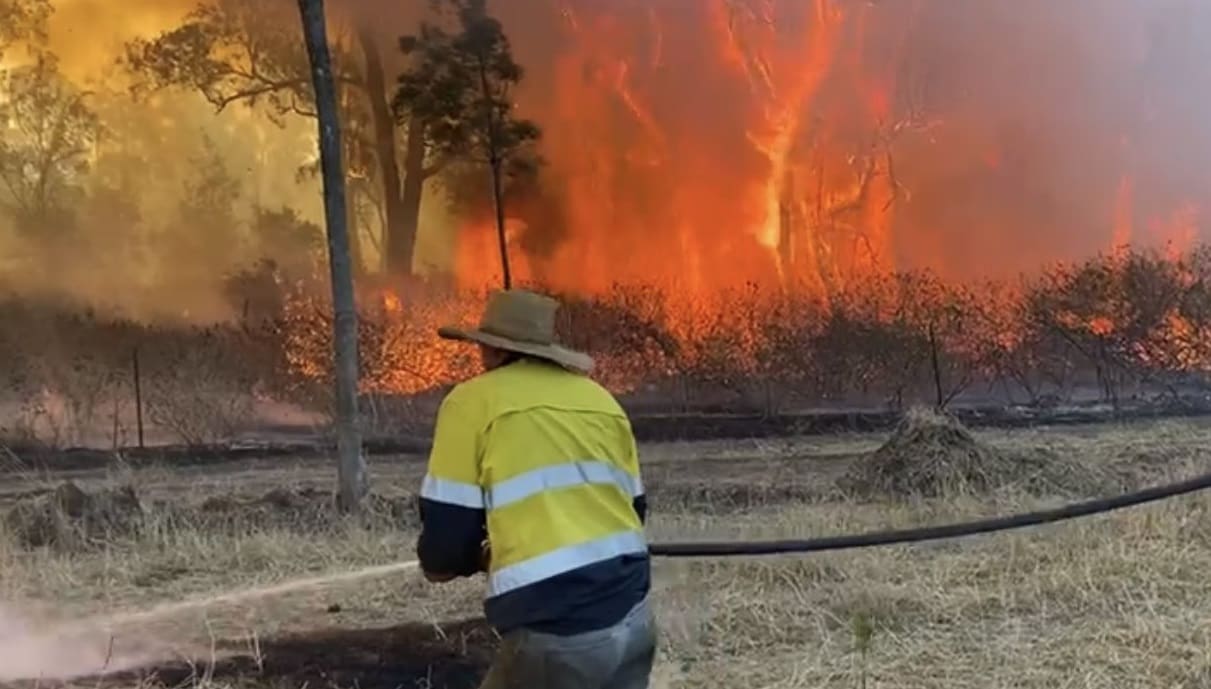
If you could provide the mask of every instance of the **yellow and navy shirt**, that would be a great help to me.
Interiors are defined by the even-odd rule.
[[[610,393],[589,378],[537,360],[522,359],[457,385],[445,398],[438,413],[434,441],[420,499],[422,530],[417,554],[425,571],[466,576],[481,572],[481,544],[487,538],[491,549],[485,610],[488,621],[502,633],[517,628],[564,635],[600,629],[616,623],[649,592],[650,566],[644,528],[646,505],[634,436],[627,416]]]

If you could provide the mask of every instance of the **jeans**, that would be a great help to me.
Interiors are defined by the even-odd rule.
[[[650,603],[645,599],[628,613],[623,620],[609,628],[571,636],[559,636],[519,630],[506,634],[480,689],[648,689],[655,656],[657,631]]]

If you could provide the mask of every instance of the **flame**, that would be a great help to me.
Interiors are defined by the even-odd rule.
[[[393,314],[400,313],[403,309],[403,304],[401,299],[393,292],[385,292],[382,296],[384,310],[388,313]]]
[[[567,236],[540,266],[531,266],[518,278],[537,279],[556,288],[600,293],[617,283],[649,282],[688,295],[702,295],[714,288],[718,276],[765,279],[774,265],[768,250],[729,230],[758,227],[762,219],[749,205],[725,198],[734,176],[713,152],[702,147],[702,133],[685,126],[670,127],[668,109],[679,107],[673,102],[653,102],[651,77],[667,66],[664,46],[669,35],[683,29],[668,19],[669,9],[649,8],[635,27],[624,13],[602,8],[583,9],[566,3],[561,8],[562,25],[570,40],[568,50],[554,58],[552,72],[554,82],[547,120],[560,123],[547,129],[544,153],[551,163]],[[461,231],[459,266],[464,285],[483,284],[482,276],[498,274],[498,269],[482,264],[485,259],[499,266],[499,258],[485,251],[487,231],[475,225]],[[715,65],[722,60],[708,46],[697,57]]]
[[[1100,180],[1078,190],[1064,187],[1078,154],[1052,148],[1052,142],[1074,140],[1110,151],[1114,139],[1126,153],[1141,148],[1139,133],[1090,129],[1060,135],[1074,120],[1052,114],[1077,103],[1080,83],[1064,70],[1009,88],[995,82],[1046,63],[1042,58],[1024,59],[1007,37],[1026,31],[1044,41],[1061,40],[1051,27],[1079,20],[1064,8],[1039,13],[998,33],[988,18],[998,14],[984,4],[959,21],[978,20],[983,31],[968,41],[943,31],[941,9],[919,0],[902,3],[853,3],[836,0],[703,0],[699,3],[637,4],[557,0],[559,37],[520,107],[545,125],[546,187],[557,206],[554,233],[531,222],[518,231],[529,238],[548,233],[530,253],[529,278],[563,289],[598,295],[617,283],[655,285],[689,299],[711,299],[722,290],[749,284],[801,292],[826,300],[842,289],[903,267],[931,267],[947,277],[971,278],[985,267],[1005,267],[1004,276],[1071,253],[1052,237],[1080,235],[1082,253],[1127,240],[1155,240],[1156,232],[1133,237],[1132,217],[1170,213],[1146,186],[1144,164],[1137,161],[1104,187]],[[482,284],[482,276],[496,274],[481,261],[499,261],[482,248],[489,234],[474,221],[463,226],[466,284]],[[1135,25],[1113,14],[1113,28],[1136,37]],[[958,47],[989,58],[965,63]],[[1141,60],[1133,57],[1119,68],[1140,69]],[[1098,196],[1095,210],[1079,206]]]
[[[1114,221],[1111,251],[1117,253],[1121,252],[1130,244],[1133,234],[1133,182],[1129,175],[1124,174],[1121,178],[1117,192],[1114,208]]]
[[[1200,211],[1198,205],[1192,202],[1186,202],[1181,205],[1170,214],[1168,218],[1157,218],[1150,222],[1149,227],[1151,235],[1157,239],[1165,246],[1167,254],[1171,260],[1178,260],[1183,255],[1189,252],[1193,246],[1198,235]]]
[[[542,200],[509,206],[505,234],[514,279],[646,314],[675,337],[675,347],[600,353],[610,385],[623,390],[651,373],[716,368],[724,350],[743,354],[733,373],[756,374],[769,365],[770,321],[818,317],[859,304],[879,319],[894,321],[909,291],[888,278],[901,267],[933,266],[945,281],[990,267],[1033,265],[1074,252],[1138,242],[1167,244],[1168,259],[1177,261],[1195,245],[1205,198],[1181,198],[1201,180],[1168,194],[1154,191],[1171,185],[1162,168],[1173,158],[1172,142],[1131,129],[1130,165],[1121,156],[1090,175],[1089,150],[1111,149],[1109,135],[1063,108],[1094,109],[1080,79],[1058,80],[1089,45],[1061,64],[1053,56],[1075,38],[1063,21],[1108,22],[1098,42],[1114,47],[1122,31],[1145,24],[1134,14],[1068,12],[1062,3],[1042,3],[1000,25],[997,3],[958,3],[942,10],[921,0],[887,3],[834,0],[700,0],[678,3],[608,3],[579,0],[504,0],[495,4],[529,73],[517,108],[544,127]],[[501,282],[500,246],[491,217],[460,217],[451,272],[465,299],[411,288],[362,295],[372,312],[364,343],[367,390],[416,391],[462,377],[476,365],[462,350],[435,338],[438,325],[473,320],[485,289]],[[194,0],[140,1],[137,9],[119,11],[95,0],[59,0],[61,16],[80,26],[104,19],[117,37],[169,28]],[[315,378],[325,377],[328,327],[305,300],[290,303],[291,365]],[[1205,333],[1180,312],[1166,314],[1162,344],[1137,355],[1194,367]],[[997,314],[963,348],[989,342],[1010,351],[1025,335],[1010,319],[1021,295],[982,296]],[[1109,311],[1069,315],[1072,327],[1106,339],[1122,331],[1121,318]],[[101,62],[94,41],[67,60],[73,75]],[[253,122],[267,149],[277,134],[260,116],[236,109],[224,115]],[[640,305],[617,295],[618,288],[654,287],[662,297]],[[1148,100],[1146,123],[1158,131],[1170,120],[1157,98]],[[939,12],[981,19],[970,40]],[[312,152],[313,122],[295,122],[290,133]],[[1022,36],[1038,38],[1039,50],[1021,51]],[[290,178],[272,166],[260,165],[267,178]],[[69,31],[53,31],[68,54]]]
[[[1041,182],[1055,198],[1016,198],[1048,159],[1022,149],[1034,127],[1056,142],[1066,139],[1041,112],[1071,105],[1030,99],[1043,90],[995,83],[1008,70],[1034,69],[1044,58],[1023,57],[1018,37],[1035,37],[1047,51],[1069,39],[1064,22],[1088,22],[1083,12],[1035,9],[998,29],[995,2],[955,13],[919,0],[891,3],[834,0],[703,0],[691,3],[603,3],[586,0],[510,0],[496,5],[528,74],[519,95],[519,110],[543,126],[544,190],[550,213],[543,222],[511,206],[507,232],[511,265],[519,281],[539,281],[557,289],[600,295],[616,284],[649,284],[677,294],[682,301],[712,299],[723,290],[751,284],[799,292],[825,300],[842,289],[904,266],[933,268],[946,276],[970,276],[970,256],[936,228],[943,225],[1005,241],[1033,219],[1046,230],[1067,231],[1062,222],[1076,216],[1055,176]],[[1192,220],[1175,218],[1183,198],[1158,208],[1147,199],[1148,172],[1138,163],[1112,182],[1099,186],[1098,233],[1082,250],[1144,238],[1130,218],[1155,218],[1146,238],[1187,246]],[[196,0],[138,1],[112,13],[96,0],[57,0],[56,49],[73,54],[66,30],[104,19],[111,42],[172,27]],[[466,289],[500,284],[500,255],[493,224],[482,216],[456,220],[457,249],[447,268]],[[1137,69],[1158,49],[1139,33],[1141,10],[1117,7],[1098,16],[1109,46],[1119,37],[1134,47],[1114,68]],[[965,178],[1005,189],[976,220],[980,197],[945,182]],[[1018,241],[1011,270],[1055,257],[1049,251]],[[376,8],[390,32],[405,32],[417,13]],[[1122,147],[1143,151],[1148,144],[1140,130],[1114,129]],[[1101,77],[1092,59],[1071,80],[1061,83],[1072,88]],[[91,46],[70,64],[99,64]],[[304,122],[291,134],[310,145],[311,125]],[[954,27],[979,19],[970,40]],[[424,235],[446,231],[427,216]],[[1076,149],[1056,151],[1056,158],[1081,158]],[[223,117],[260,117],[234,108]],[[333,13],[352,11],[353,4],[337,2]],[[980,264],[1010,263],[999,255]],[[1154,119],[1166,114],[1150,104]],[[1024,121],[1020,131],[1004,123]]]
[[[832,0],[795,3],[772,0],[708,0],[699,11],[656,6],[632,16],[626,8],[562,2],[559,12],[568,47],[555,56],[550,98],[535,104],[548,124],[544,144],[565,233],[553,253],[527,266],[523,276],[559,288],[599,294],[617,283],[649,283],[680,295],[681,301],[711,299],[719,290],[746,284],[802,289],[818,297],[891,268],[896,186],[889,139],[908,127],[907,114],[894,112],[892,60],[867,64],[865,46],[869,8],[854,10]],[[499,253],[488,249],[492,233],[477,219],[460,229],[458,275],[463,286],[482,286],[499,275]],[[671,95],[658,89],[671,70],[708,73],[727,102],[699,102]],[[854,77],[859,85],[858,102],[823,100],[825,85]],[[734,120],[731,129],[719,130],[716,114]],[[707,26],[709,41],[695,34],[699,21]],[[855,120],[837,131],[836,120]]]
[[[612,358],[604,368],[616,387],[629,388],[651,372],[709,368],[718,357],[721,337],[740,353],[738,369],[753,375],[764,365],[761,353],[770,343],[768,319],[804,308],[820,315],[861,302],[879,319],[895,321],[907,298],[889,276],[905,262],[896,252],[935,262],[944,280],[965,255],[951,250],[929,224],[949,206],[961,206],[975,218],[970,234],[1009,235],[1015,223],[1043,216],[1033,205],[1013,208],[1013,194],[1030,189],[1042,159],[1020,127],[994,125],[990,111],[940,107],[929,98],[935,73],[921,56],[930,28],[923,1],[887,5],[833,0],[706,0],[690,4],[605,4],[576,0],[555,0],[560,40],[547,57],[542,86],[526,92],[520,107],[544,124],[545,190],[556,202],[557,232],[514,208],[507,231],[511,266],[517,282],[538,282],[561,292],[608,299],[617,285],[651,285],[662,293],[657,321],[677,339],[678,353],[644,351],[641,362]],[[1192,247],[1198,230],[1198,206],[1161,209],[1142,203],[1137,166],[1129,166],[1099,193],[1096,245],[1117,248],[1134,241],[1168,242],[1174,261]],[[493,223],[474,217],[460,226],[455,272],[460,288],[474,290],[500,284],[500,254]],[[1013,321],[1023,295],[1008,289],[978,296],[988,314],[968,330],[982,339],[952,344],[962,350],[992,345],[1011,352],[1026,337],[1024,324]],[[961,188],[912,209],[914,186],[937,171],[1007,189],[980,215]],[[1059,314],[1058,318],[1093,337],[1113,338],[1122,326],[1118,314]],[[1183,331],[1180,316],[1166,320],[1174,334]],[[1141,235],[1136,214],[1153,219]],[[1032,248],[1010,244],[1005,248],[1027,255]]]
[[[772,55],[759,47],[744,65],[746,74],[757,97],[762,100],[760,118],[748,134],[749,141],[769,160],[769,171],[764,183],[763,206],[764,218],[756,234],[761,245],[775,252],[782,245],[785,219],[782,210],[791,193],[791,153],[800,131],[803,115],[827,76],[836,53],[838,32],[843,16],[828,0],[816,0],[812,5],[813,17],[801,39],[791,43],[802,47],[786,51],[776,51]],[[772,2],[760,2],[760,11],[749,19],[746,35],[761,46],[776,46],[777,20]],[[746,38],[741,36],[733,20],[726,27],[728,54],[743,53],[742,45]],[[822,283],[815,261],[808,258],[805,278],[816,288]],[[786,269],[779,262],[780,272]]]

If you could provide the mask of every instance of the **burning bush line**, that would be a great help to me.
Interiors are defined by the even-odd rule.
[[[747,286],[696,300],[642,286],[622,286],[593,297],[566,295],[561,327],[567,342],[598,357],[600,379],[640,408],[679,411],[719,409],[773,413],[794,405],[857,404],[901,409],[919,401],[943,408],[964,394],[992,396],[1006,402],[1044,404],[1092,392],[1114,405],[1130,396],[1156,392],[1176,395],[1183,386],[1202,388],[1211,353],[1211,250],[1199,249],[1180,257],[1140,250],[1093,257],[1083,263],[1051,267],[1033,280],[1012,284],[951,285],[926,272],[887,275],[835,290],[826,297]],[[390,295],[363,311],[362,354],[365,389],[384,396],[436,389],[473,373],[476,364],[465,349],[439,341],[432,331],[441,322],[473,319],[484,295],[446,290],[409,291],[406,303]],[[323,304],[288,301],[287,312],[309,314],[306,324],[288,323],[289,360],[301,379],[326,380],[330,324]]]
[[[819,295],[747,286],[697,300],[649,287],[621,286],[597,296],[567,295],[559,326],[569,345],[591,352],[599,361],[598,377],[637,410],[666,412],[725,411],[772,414],[807,405],[857,405],[899,409],[921,402],[942,408],[965,396],[1042,405],[1090,395],[1115,405],[1135,396],[1204,390],[1211,361],[1211,247],[1176,256],[1141,250],[1097,256],[1081,263],[1053,266],[1032,280],[1011,284],[956,285],[925,272],[886,275]],[[2,432],[7,443],[30,441],[67,445],[98,439],[123,447],[133,441],[133,357],[139,357],[145,422],[183,443],[210,443],[233,435],[252,419],[255,400],[268,398],[323,412],[330,408],[331,314],[322,297],[285,292],[277,310],[260,320],[202,326],[150,325],[108,318],[70,306],[9,300],[0,302],[0,378],[8,407]],[[485,295],[437,285],[413,285],[398,293],[378,287],[361,295],[361,364],[368,430],[386,435],[416,430],[427,424],[444,387],[476,371],[474,352],[436,338],[436,325],[475,319]]]

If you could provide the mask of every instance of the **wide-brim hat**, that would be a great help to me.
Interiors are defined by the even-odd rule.
[[[594,368],[594,360],[589,355],[566,348],[559,344],[556,337],[556,315],[560,305],[555,299],[528,290],[511,289],[494,292],[490,295],[478,326],[468,329],[455,326],[445,326],[438,329],[438,335],[445,339],[477,343],[499,349],[546,360],[575,372],[588,373]]]

